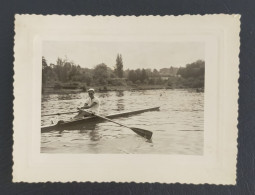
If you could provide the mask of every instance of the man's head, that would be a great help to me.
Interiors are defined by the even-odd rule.
[[[90,97],[90,98],[94,98],[94,96],[95,90],[91,88],[88,90],[88,93]]]

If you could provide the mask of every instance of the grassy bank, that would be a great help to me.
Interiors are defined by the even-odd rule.
[[[130,85],[119,85],[121,86],[107,85],[101,86],[95,85],[87,86],[82,83],[54,83],[56,84],[52,84],[44,85],[42,88],[42,93],[45,94],[63,94],[76,93],[85,92],[90,88],[94,88],[97,92],[118,91],[125,91],[146,90],[167,89],[186,89],[191,88],[195,89],[199,92],[203,92],[203,88],[200,88],[188,87],[180,85],[170,86],[166,84],[157,85],[143,84],[138,85],[134,84]]]

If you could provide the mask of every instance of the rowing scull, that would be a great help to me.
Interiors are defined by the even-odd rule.
[[[47,126],[43,126],[41,127],[41,131],[42,133],[47,132],[54,130],[60,130],[64,129],[69,130],[75,129],[74,126],[79,125],[84,125],[87,123],[95,123],[105,121],[101,118],[99,118],[95,116],[90,116],[92,117],[87,117],[80,119],[75,119],[68,121],[63,121],[62,123],[58,123],[54,125]],[[160,107],[151,107],[153,108],[140,109],[140,110],[124,112],[105,116],[107,118],[114,119],[114,118],[131,116],[132,115],[139,114],[144,112],[153,111],[159,110]]]

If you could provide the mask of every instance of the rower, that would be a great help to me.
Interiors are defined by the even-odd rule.
[[[92,115],[86,112],[91,112],[93,114],[98,114],[100,105],[100,102],[98,98],[96,97],[95,96],[95,90],[91,88],[88,91],[89,98],[87,99],[86,100],[84,106],[80,108],[76,108],[79,110],[78,116],[77,114],[74,118],[81,118],[89,116],[90,116]],[[83,111],[84,108],[87,111]]]

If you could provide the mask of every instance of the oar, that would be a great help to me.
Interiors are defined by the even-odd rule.
[[[73,111],[75,112],[70,112],[56,113],[52,114],[40,115],[43,116],[51,116],[55,115],[68,114],[77,113],[79,111]]]
[[[150,140],[152,136],[153,133],[150,131],[134,127],[129,127],[123,124],[117,122],[105,117],[95,114],[93,114],[93,115],[103,119],[114,123],[119,125],[130,129],[139,135],[143,137],[145,137],[145,138]]]
[[[114,123],[119,125],[130,129],[139,135],[145,138],[150,140],[152,136],[153,133],[150,131],[138,128],[133,127],[129,127],[123,124],[117,122],[105,117],[95,114],[93,114],[89,112],[83,110],[83,111],[98,117],[103,119]]]

